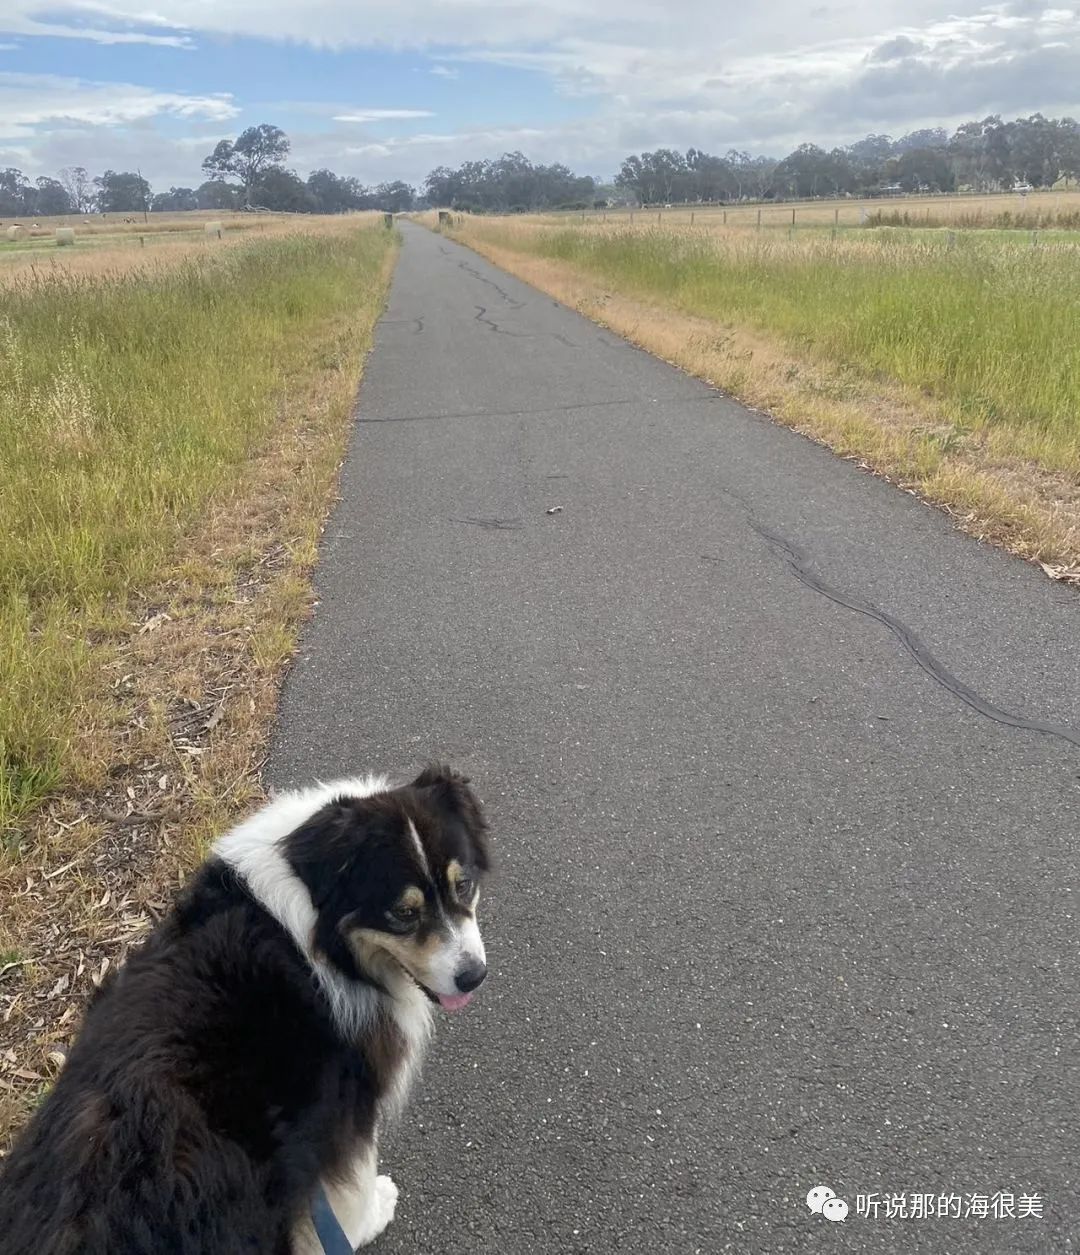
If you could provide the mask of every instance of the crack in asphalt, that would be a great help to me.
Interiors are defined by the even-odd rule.
[[[784,558],[791,571],[799,582],[841,607],[873,619],[889,629],[920,668],[941,686],[974,711],[1001,725],[1055,737],[1080,748],[1080,733],[1068,727],[1025,717],[1005,710],[988,701],[951,673],[906,624],[868,601],[830,585],[813,572],[809,558],[794,543],[762,526],[752,516],[748,519],[750,528]],[[733,494],[729,494],[748,510],[748,506]]]
[[[525,308],[526,302],[519,301],[512,297],[498,284],[484,275],[465,260],[459,260],[457,264],[459,269],[464,271],[477,280],[494,289],[502,299],[516,309]]]
[[[388,326],[409,325],[413,327],[413,334],[421,334],[424,330],[424,316],[409,318],[387,319],[380,320],[380,326]]]
[[[504,418],[546,414],[568,413],[577,411],[640,404],[641,397],[634,397],[600,401],[591,401],[539,407],[531,407],[505,411],[492,411],[484,410],[457,412],[446,414],[429,414],[398,416],[357,417],[356,424],[368,424],[451,421],[479,418]],[[655,404],[676,403],[680,404],[709,403],[724,399],[717,394],[704,396],[688,397],[652,398]]]
[[[489,317],[487,308],[477,304],[474,308],[478,311],[475,320],[490,328],[494,333],[522,339],[551,338],[572,349],[577,349],[581,347],[560,333],[556,332],[537,332],[533,333],[512,331],[505,328]]]
[[[462,518],[452,518],[451,521],[473,525],[489,530],[521,530],[523,525],[520,518],[503,519],[499,518],[466,517]]]
[[[485,306],[477,305],[473,307],[478,311],[474,320],[490,328],[494,333],[508,336],[512,338],[534,338],[531,334],[527,333],[512,332],[499,326],[496,322],[487,316],[487,310]]]

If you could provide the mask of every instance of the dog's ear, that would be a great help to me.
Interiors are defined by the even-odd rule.
[[[471,782],[468,777],[455,771],[445,764],[429,763],[412,783],[414,788],[430,788],[440,786],[446,787],[456,785],[466,786]]]
[[[284,839],[283,852],[293,870],[305,884],[317,910],[323,910],[339,885],[342,871],[349,861],[352,849],[363,834],[363,825],[357,813],[356,802],[336,799],[327,803]]]
[[[480,867],[486,870],[488,866],[486,843],[487,825],[479,798],[471,788],[469,778],[446,765],[433,763],[428,765],[413,782],[412,788],[425,791],[434,808],[464,824],[473,841]]]
[[[282,851],[292,870],[304,884],[311,898],[317,917],[313,940],[314,948],[350,976],[357,977],[357,970],[343,933],[343,924],[361,905],[366,894],[376,890],[376,884],[369,875],[358,873],[358,855],[361,850],[388,840],[393,821],[390,812],[374,798],[346,798],[331,800],[283,840]]]

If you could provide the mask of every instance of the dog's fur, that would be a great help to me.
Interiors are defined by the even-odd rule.
[[[398,1191],[388,1177],[375,1176],[378,1127],[402,1104],[430,1031],[432,1002],[456,1007],[487,970],[474,912],[479,880],[488,867],[485,820],[466,779],[434,766],[407,786],[391,789],[383,778],[350,780],[283,795],[220,840],[171,913],[96,997],[58,1082],[0,1170],[0,1250],[6,1255],[301,1255],[320,1250],[308,1212],[320,1183],[354,1248],[373,1239],[391,1219]]]

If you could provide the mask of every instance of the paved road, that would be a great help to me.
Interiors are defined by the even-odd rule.
[[[1080,1062],[1077,1027],[1078,802],[1080,793],[1080,600],[1027,566],[960,535],[935,511],[626,344],[453,244],[411,225],[360,397],[359,420],[318,578],[321,603],[286,691],[271,777],[281,784],[370,767],[406,772],[432,754],[470,769],[495,821],[499,870],[484,916],[493,976],[476,1009],[441,1026],[420,1091],[384,1159],[403,1190],[399,1218],[375,1251],[516,1255],[552,1252],[1049,1252],[1080,1248]],[[872,1219],[855,1215],[859,1194],[977,1194],[1041,1194],[1042,1219]],[[809,1215],[803,1196],[828,1184],[852,1209],[843,1225]]]

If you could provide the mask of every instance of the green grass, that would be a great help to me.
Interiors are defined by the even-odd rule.
[[[963,427],[1008,433],[1014,452],[1056,470],[1080,476],[1080,248],[1073,244],[1020,248],[993,235],[881,230],[786,238],[744,231],[694,236],[691,232],[590,226],[550,227],[476,222],[469,231],[500,246],[567,263],[629,295],[660,300],[684,312],[774,333],[829,362],[916,388],[933,397],[949,417]]]
[[[208,502],[270,435],[291,382],[315,374],[324,364],[323,331],[375,298],[392,234],[360,224],[356,229],[293,235],[244,244],[153,270],[120,276],[18,275],[6,287],[0,314],[0,606],[0,834],[69,775],[71,733],[80,713],[96,634],[128,621],[131,593],[153,586]]]

